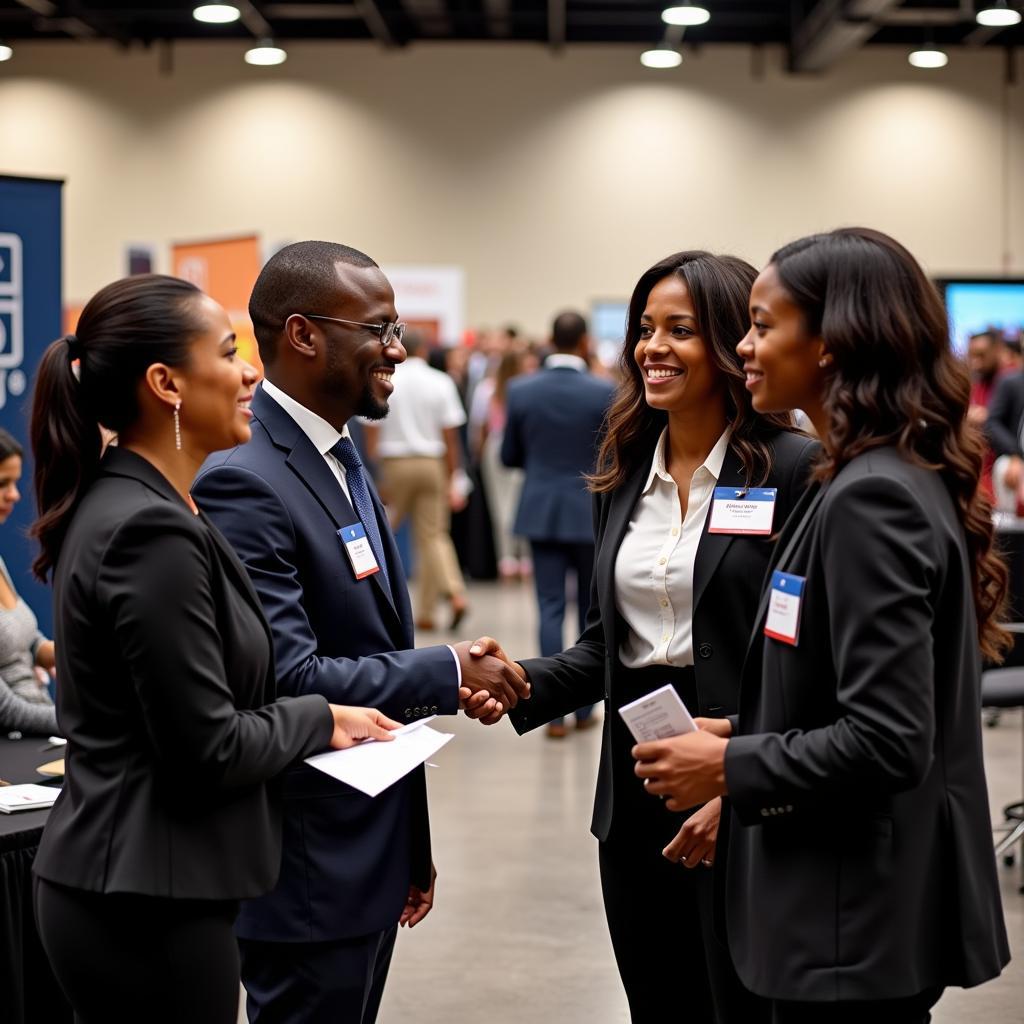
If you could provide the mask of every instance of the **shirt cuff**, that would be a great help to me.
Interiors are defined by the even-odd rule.
[[[461,688],[462,684],[462,673],[461,664],[455,649],[451,645],[447,645],[455,661],[457,673],[457,686]]]

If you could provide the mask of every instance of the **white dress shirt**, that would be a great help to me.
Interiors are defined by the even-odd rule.
[[[731,430],[725,430],[703,464],[695,470],[691,480],[686,513],[683,518],[677,485],[666,468],[665,453],[669,430],[665,429],[659,439],[649,476],[633,513],[615,562],[615,591],[617,607],[628,627],[618,655],[626,668],[641,668],[653,665],[682,667],[694,665],[692,627],[694,565],[697,549],[728,447]]]
[[[563,353],[555,352],[547,357],[543,365],[545,369],[570,368],[582,373],[589,373],[589,367],[585,359],[571,353]]]
[[[423,358],[414,355],[395,367],[393,378],[394,391],[389,400],[389,413],[383,420],[371,422],[379,430],[377,453],[380,458],[443,457],[448,449],[444,434],[445,429],[461,427],[467,419],[454,382],[449,375],[430,366]]]
[[[281,406],[303,431],[324,459],[351,504],[351,497],[347,483],[345,467],[330,453],[330,449],[342,438],[350,438],[347,424],[340,433],[327,421],[298,402],[265,378],[260,385],[266,394]],[[461,664],[455,650],[451,645],[447,645],[455,661],[457,673],[457,685],[461,686],[462,680]]]
[[[317,414],[306,408],[267,379],[260,384],[264,392],[282,407],[299,426],[322,456],[341,487],[347,499],[351,502],[351,496],[348,488],[345,467],[329,452],[341,438],[350,438],[347,424],[340,433],[329,423]]]

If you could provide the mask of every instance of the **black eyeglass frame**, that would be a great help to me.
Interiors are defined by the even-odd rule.
[[[383,348],[387,348],[393,343],[401,344],[407,327],[406,323],[400,321],[394,322],[374,323],[356,322],[330,316],[306,313],[302,315],[309,319],[324,320],[352,326],[358,326],[368,328],[377,332]]]

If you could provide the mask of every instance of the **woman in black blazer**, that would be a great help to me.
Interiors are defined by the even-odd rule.
[[[739,347],[755,408],[765,412],[800,407],[808,413],[825,445],[816,481],[780,538],[745,669],[738,722],[704,723],[705,732],[636,747],[637,770],[650,791],[678,810],[727,792],[734,809],[727,887],[729,943],[739,975],[751,990],[773,1001],[775,1022],[926,1022],[945,985],[973,986],[998,975],[1009,958],[991,841],[979,717],[981,657],[997,658],[1008,638],[997,622],[1006,586],[1006,570],[993,551],[993,522],[977,484],[983,458],[980,438],[967,422],[968,374],[950,350],[946,310],[912,255],[889,237],[866,229],[845,229],[795,242],[776,253],[751,292],[751,329]]]
[[[146,1021],[234,1024],[238,1000],[238,957],[232,927],[239,900],[261,894],[274,884],[280,867],[281,821],[274,777],[296,759],[367,736],[387,739],[395,723],[374,711],[330,705],[320,695],[277,700],[269,630],[246,572],[219,533],[196,509],[188,493],[193,476],[209,452],[247,441],[255,371],[238,356],[229,319],[217,304],[185,281],[153,275],[128,278],[102,289],[83,310],[77,333],[51,344],[38,371],[32,417],[36,494],[42,514],[33,529],[43,548],[33,567],[41,580],[53,574],[60,730],[67,739],[65,784],[47,823],[34,865],[36,914],[44,946],[79,1022]],[[119,434],[119,445],[102,454],[97,422]]]
[[[532,683],[532,696],[509,717],[520,734],[601,699],[605,704],[604,731],[592,831],[600,842],[600,862],[605,906],[615,953],[634,1022],[663,1021],[667,1004],[683,993],[686,1021],[755,1023],[767,1013],[738,983],[724,948],[712,929],[715,841],[722,803],[715,799],[688,820],[647,799],[633,774],[632,739],[617,709],[670,682],[694,715],[720,717],[736,711],[743,650],[754,618],[773,533],[781,528],[804,487],[817,444],[789,427],[789,417],[754,415],[734,347],[746,324],[746,300],[756,271],[742,260],[687,251],[660,261],[640,278],[631,299],[621,363],[623,383],[612,409],[594,478],[596,551],[593,598],[587,628],[574,647],[557,656],[519,662]],[[758,534],[743,534],[727,522],[727,532],[710,532],[715,487],[743,493],[749,486],[774,490],[774,519]],[[495,642],[483,637],[480,650],[498,649]]]

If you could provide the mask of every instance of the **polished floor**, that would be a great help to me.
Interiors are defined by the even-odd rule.
[[[435,911],[422,924],[400,937],[380,1017],[382,1024],[411,1020],[424,1024],[516,1024],[553,1020],[565,1024],[618,1024],[629,1021],[603,919],[596,861],[596,844],[588,830],[600,737],[597,729],[553,741],[538,732],[519,739],[507,722],[488,728],[461,718],[443,720],[440,726],[457,737],[435,757],[439,767],[429,769],[432,825],[439,878]],[[972,991],[951,990],[933,1013],[937,1024],[1020,1024],[1024,1019],[1024,897],[1018,893],[1020,864],[1001,871],[1006,915],[1016,959],[1000,979]],[[514,657],[536,654],[536,616],[531,586],[478,584],[471,587],[472,611],[460,630],[460,640],[488,632],[498,637]],[[1021,796],[1021,717],[1013,713],[985,733],[992,808]],[[666,997],[678,999],[678,1015],[666,1002],[666,1020],[685,1022],[686,993],[681,991]],[[441,633],[419,636],[421,646],[451,638]]]

